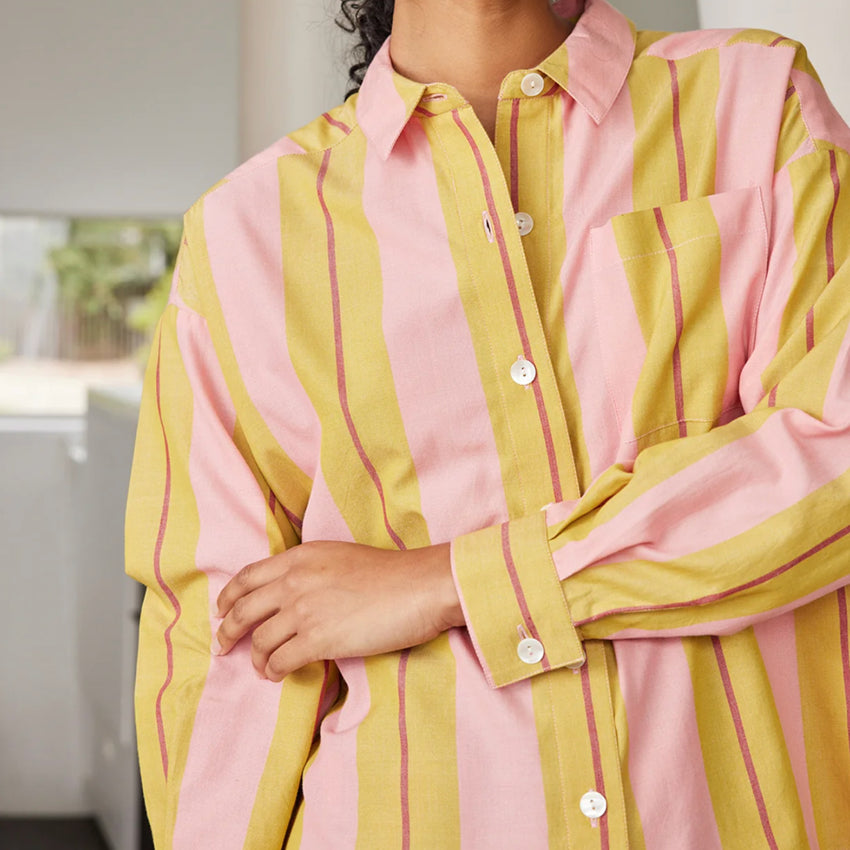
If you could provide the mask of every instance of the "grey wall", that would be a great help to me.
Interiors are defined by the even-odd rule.
[[[80,615],[76,603],[76,579],[72,561],[72,489],[77,466],[69,459],[68,448],[81,440],[83,420],[26,420],[0,419],[0,598],[0,756],[0,814],[81,813],[89,810],[83,792],[89,749],[77,673],[76,624]]]
[[[196,197],[237,163],[238,0],[84,0],[0,0],[0,212],[112,215],[118,214],[169,215],[181,214]]]
[[[610,3],[629,17],[642,29],[669,30],[689,30],[698,28],[699,20],[697,5],[697,0],[609,0]]]

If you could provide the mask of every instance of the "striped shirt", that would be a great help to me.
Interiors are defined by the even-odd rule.
[[[171,298],[156,336],[145,386],[128,512],[128,572],[148,586],[141,624],[137,693],[139,751],[147,805],[158,849],[440,850],[850,848],[850,510],[850,132],[829,103],[799,43],[762,31],[640,32],[603,0],[561,0],[559,12],[578,21],[563,44],[535,68],[513,71],[502,81],[494,143],[452,85],[415,83],[393,71],[387,42],[370,66],[360,93],[250,160],[207,192],[188,212]],[[402,550],[452,540],[453,569],[467,624],[425,645],[397,653],[312,664],[276,684],[257,678],[246,639],[225,657],[210,656],[217,594],[240,567],[305,540],[337,539]]]

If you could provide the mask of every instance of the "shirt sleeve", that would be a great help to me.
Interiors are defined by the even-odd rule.
[[[330,663],[311,665],[276,685],[259,678],[251,665],[249,643],[243,640],[227,657],[212,656],[211,639],[218,626],[214,604],[221,589],[239,568],[297,543],[296,531],[257,468],[233,403],[205,319],[191,304],[197,287],[188,243],[184,236],[169,304],[159,324],[145,379],[128,502],[126,529],[126,572],[147,586],[141,617],[136,688],[137,737],[144,794],[156,848],[181,848],[278,848],[282,845],[321,711],[335,685],[335,667]]]
[[[452,548],[453,567],[468,626],[490,684],[499,687],[552,668],[582,665],[584,640],[728,634],[795,608],[850,583],[850,234],[850,158],[843,146],[811,136],[807,127],[805,143],[778,168],[773,186],[761,189],[770,196],[771,253],[748,362],[741,374],[739,390],[744,415],[698,436],[683,436],[640,451],[633,465],[609,467],[576,502],[554,504],[540,512],[455,539]],[[815,99],[808,108],[817,119],[832,109],[819,87],[809,85]],[[786,147],[804,122],[804,117],[784,128]],[[520,638],[540,642],[531,649],[523,660],[517,649]]]

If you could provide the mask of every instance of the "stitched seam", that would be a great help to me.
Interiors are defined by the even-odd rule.
[[[736,403],[720,412],[715,418],[708,418],[684,417],[680,419],[675,419],[665,424],[645,432],[637,436],[632,440],[627,441],[629,444],[637,442],[645,437],[672,427],[678,424],[682,424],[691,422],[708,424],[715,423],[726,414],[737,409],[742,409],[740,403]]]
[[[753,317],[751,323],[749,341],[749,349],[747,359],[752,355],[756,337],[758,321],[765,291],[767,282],[767,269],[769,258],[769,245],[770,237],[768,229],[767,218],[761,186],[758,188],[759,206],[761,213],[761,231],[763,235],[763,249],[762,254],[764,261],[764,273],[762,277],[762,283]]]
[[[463,251],[469,275],[473,283],[473,291],[478,302],[492,367],[494,374],[498,374],[498,365],[491,331],[486,318],[486,311],[482,309],[483,303],[480,292],[479,280],[474,271],[467,249],[467,233],[458,200],[459,196],[454,170],[452,158],[449,156],[436,123],[432,123],[434,134],[447,164],[453,191],[457,216],[461,231],[463,244]],[[528,511],[525,493],[526,489],[523,480],[522,468],[519,462],[517,447],[508,411],[507,401],[500,384],[496,384],[506,427],[508,434],[519,487],[520,499],[524,514]]]
[[[621,815],[619,819],[621,826],[623,836],[628,836],[628,831],[624,790],[624,785],[620,766],[619,757],[614,761],[617,769],[617,779],[616,790],[620,807]],[[611,727],[614,731],[614,736],[616,741],[616,726],[614,720],[613,702],[611,695],[611,677],[609,671],[608,658],[605,646],[603,643],[600,647],[605,674],[606,692]]]
[[[634,255],[600,265],[596,266],[596,270],[602,270],[622,264],[641,259],[668,254],[673,252],[679,248],[698,241],[708,239],[714,239],[719,241],[720,237],[715,233],[701,235],[673,244],[670,249],[662,249],[647,253]],[[743,235],[753,233],[763,233],[765,228],[753,228],[736,231],[736,235]]]

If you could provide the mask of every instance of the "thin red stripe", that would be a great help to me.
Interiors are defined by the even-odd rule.
[[[293,526],[300,531],[302,527],[302,519],[278,501],[273,491],[270,491],[269,498],[269,507],[272,513],[275,514],[277,507],[280,507],[286,517]]]
[[[650,612],[711,604],[765,583],[790,570],[844,537],[850,534],[850,526],[846,526],[804,553],[781,566],[755,579],[722,592],[686,601],[669,603],[653,606],[642,606],[614,609],[574,623],[577,627],[598,621],[606,617],[632,613]]]
[[[512,103],[512,107],[510,133],[510,164],[511,186],[511,195],[512,205],[515,212],[519,212],[518,187],[518,122],[520,106],[520,99],[515,99]]]
[[[835,217],[840,195],[840,179],[837,167],[836,155],[834,150],[829,150],[831,175],[834,189],[834,201],[827,224],[826,237],[827,268],[828,270],[828,281],[831,281],[835,275],[834,228]]]
[[[406,672],[409,658],[410,650],[401,651],[398,673],[399,725],[400,749],[401,760],[400,779],[402,831],[402,850],[410,850],[410,818],[409,795],[409,747],[406,716]]]
[[[331,125],[336,127],[342,130],[347,134],[351,132],[351,128],[344,123],[338,120],[333,118],[329,113],[325,112],[323,116]]]
[[[534,622],[520,581],[510,547],[509,530],[508,522],[501,525],[501,537],[503,557],[520,610],[526,628],[529,634],[544,645],[544,655],[541,661],[543,669],[549,671],[551,667],[545,653],[545,647]]]
[[[457,110],[453,110],[453,117],[469,143],[479,168],[489,212],[494,227],[512,304],[523,351],[523,356],[534,362],[523,315],[520,307],[514,274],[511,266],[503,231],[496,207],[489,178],[487,174],[481,153],[470,132],[460,118]],[[553,439],[547,411],[546,411],[539,379],[536,379],[532,384],[546,448],[555,501],[562,501],[563,497]]]
[[[328,245],[329,273],[331,290],[339,400],[350,436],[360,458],[378,493],[382,508],[384,525],[394,544],[400,549],[406,549],[405,544],[393,528],[388,517],[384,491],[376,469],[365,451],[353,421],[348,402],[341,324],[341,317],[335,243],[335,233],[332,219],[324,197],[323,184],[328,170],[331,150],[325,152],[318,176],[317,185],[318,198],[325,217]]]
[[[796,92],[796,87],[792,84],[787,90],[785,99],[786,103]]]
[[[586,663],[581,669],[581,678],[583,695],[594,770],[595,786],[595,791],[604,796],[605,792],[605,785],[601,762],[601,756],[590,683],[588,667]],[[608,824],[608,818],[604,816],[600,819],[600,834],[601,850],[608,850],[609,845]]]
[[[683,382],[680,347],[680,341],[683,331],[683,311],[680,280],[677,257],[660,208],[656,207],[654,211],[658,229],[667,252],[671,268],[672,292],[675,320],[676,336],[673,354],[673,373],[676,410],[680,437],[687,436],[687,425],[685,419]]]
[[[156,395],[157,409],[163,438],[166,464],[164,493],[158,532],[153,559],[154,572],[159,585],[173,607],[175,614],[174,618],[165,630],[164,639],[166,649],[167,669],[166,677],[156,699],[155,714],[164,775],[167,780],[169,766],[162,708],[163,697],[173,678],[173,645],[171,639],[171,634],[181,615],[181,607],[177,597],[165,581],[161,569],[161,556],[170,508],[171,482],[172,477],[169,444],[162,414],[160,372],[162,339],[160,335],[158,346],[156,373]]]
[[[778,385],[774,385],[770,392],[768,402],[768,407],[773,409],[776,405],[777,393],[778,389]]]
[[[680,188],[680,199],[683,201],[688,199],[688,188],[686,164],[681,119],[681,101],[677,66],[674,60],[668,60],[668,66],[670,71],[671,79],[673,106],[673,127],[676,146]]]
[[[840,636],[845,692],[845,702],[847,718],[848,744],[850,744],[850,640],[848,636],[848,625],[847,588],[843,588],[837,594],[838,600],[840,627]]]
[[[747,741],[746,735],[720,640],[717,636],[712,636],[712,643],[726,694],[727,702],[731,712],[739,744],[759,813],[766,839],[772,850],[779,850],[769,820],[766,806]]]
[[[780,36],[776,38],[768,45],[771,47],[777,46],[777,45],[786,40],[788,38],[784,36]]]
[[[421,106],[417,106],[415,111],[429,117],[436,117],[437,113],[432,112],[429,110]]]
[[[813,350],[815,343],[814,308],[812,307],[808,312],[806,318],[806,338],[807,352]]]

